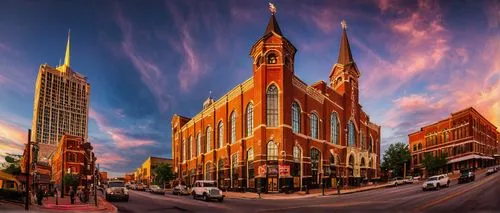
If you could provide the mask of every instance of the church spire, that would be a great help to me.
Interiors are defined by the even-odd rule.
[[[64,62],[64,66],[70,67],[70,29],[68,32],[68,37],[66,50]]]
[[[351,51],[347,35],[347,23],[344,19],[341,23],[342,27],[342,35],[340,45],[340,49],[337,63],[340,64],[346,65],[347,64],[354,63],[353,57]]]
[[[282,36],[283,36],[276,19],[275,14],[277,11],[275,5],[271,3],[269,3],[269,9],[271,13],[272,14],[270,18],[265,32],[264,35],[266,35],[272,32],[274,32],[279,35]]]

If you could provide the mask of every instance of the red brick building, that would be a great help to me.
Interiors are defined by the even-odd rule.
[[[380,136],[380,127],[372,122],[359,103],[359,81],[360,73],[352,56],[347,36],[347,28],[344,21],[338,59],[329,73],[330,82],[319,81],[311,85],[304,83],[294,72],[294,57],[297,50],[291,42],[283,35],[273,14],[270,18],[264,34],[251,48],[250,53],[253,64],[253,70],[249,79],[235,87],[216,101],[209,97],[203,104],[201,112],[191,118],[185,117],[175,114],[172,119],[172,146],[175,172],[189,185],[200,179],[216,180],[220,187],[235,188],[243,187],[250,188],[262,187],[268,191],[277,191],[284,186],[292,187],[298,189],[306,185],[310,188],[318,187],[323,180],[328,187],[336,183],[337,178],[351,185],[379,176]]]
[[[86,182],[87,175],[92,175],[92,170],[94,172],[95,158],[90,151],[92,150],[92,146],[81,137],[64,134],[61,138],[58,144],[57,148],[53,154],[51,159],[52,171],[52,180],[56,187],[61,190],[62,179],[64,174],[71,174],[78,175],[80,179],[79,185],[84,186]],[[88,180],[88,183],[92,183],[92,180]],[[65,192],[69,191],[65,186]]]
[[[411,169],[418,174],[423,174],[425,170],[422,165],[425,153],[433,154],[434,156],[444,154],[448,155],[448,164],[444,172],[456,171],[465,168],[481,168],[495,164],[494,156],[499,153],[498,146],[498,132],[496,127],[473,108],[468,108],[457,112],[452,113],[450,117],[429,125],[422,127],[419,131],[409,134],[409,142],[412,159]]]

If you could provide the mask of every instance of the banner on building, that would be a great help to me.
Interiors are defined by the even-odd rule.
[[[265,176],[267,171],[267,165],[262,165],[258,167],[258,175],[261,176]]]
[[[279,176],[282,177],[286,176],[290,176],[290,165],[279,165]]]

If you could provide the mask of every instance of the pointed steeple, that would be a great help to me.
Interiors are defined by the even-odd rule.
[[[70,29],[68,32],[68,37],[66,50],[64,62],[64,66],[70,67]]]
[[[340,45],[340,49],[337,63],[340,64],[346,65],[347,64],[354,63],[353,57],[351,51],[347,35],[347,24],[345,20],[344,19],[341,23],[342,27],[342,35]]]
[[[264,35],[266,35],[272,32],[274,32],[279,35],[282,36],[283,36],[281,31],[280,29],[274,13],[273,12],[270,18],[265,32]]]

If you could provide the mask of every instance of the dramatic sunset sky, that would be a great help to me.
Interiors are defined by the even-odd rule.
[[[7,153],[20,153],[32,120],[35,78],[40,64],[45,63],[55,66],[64,55],[68,29],[71,29],[71,67],[86,76],[92,87],[89,124],[89,140],[93,144],[102,167],[113,176],[132,171],[142,163],[148,155],[171,157],[171,132],[170,121],[173,113],[192,116],[199,112],[211,89],[215,99],[251,76],[250,47],[264,32],[269,16],[268,1],[104,1],[34,1],[2,0],[0,4],[0,159]],[[497,126],[500,126],[500,1],[403,1],[391,0],[300,1],[276,0],[277,18],[284,35],[297,47],[295,74],[309,84],[321,79],[327,81],[329,71],[337,59],[341,29],[340,20],[345,19],[348,24],[348,34],[355,61],[360,69],[361,103],[373,121],[383,126],[382,150],[395,141],[407,142],[407,133],[417,130],[419,126],[444,118],[454,111],[473,106]]]

